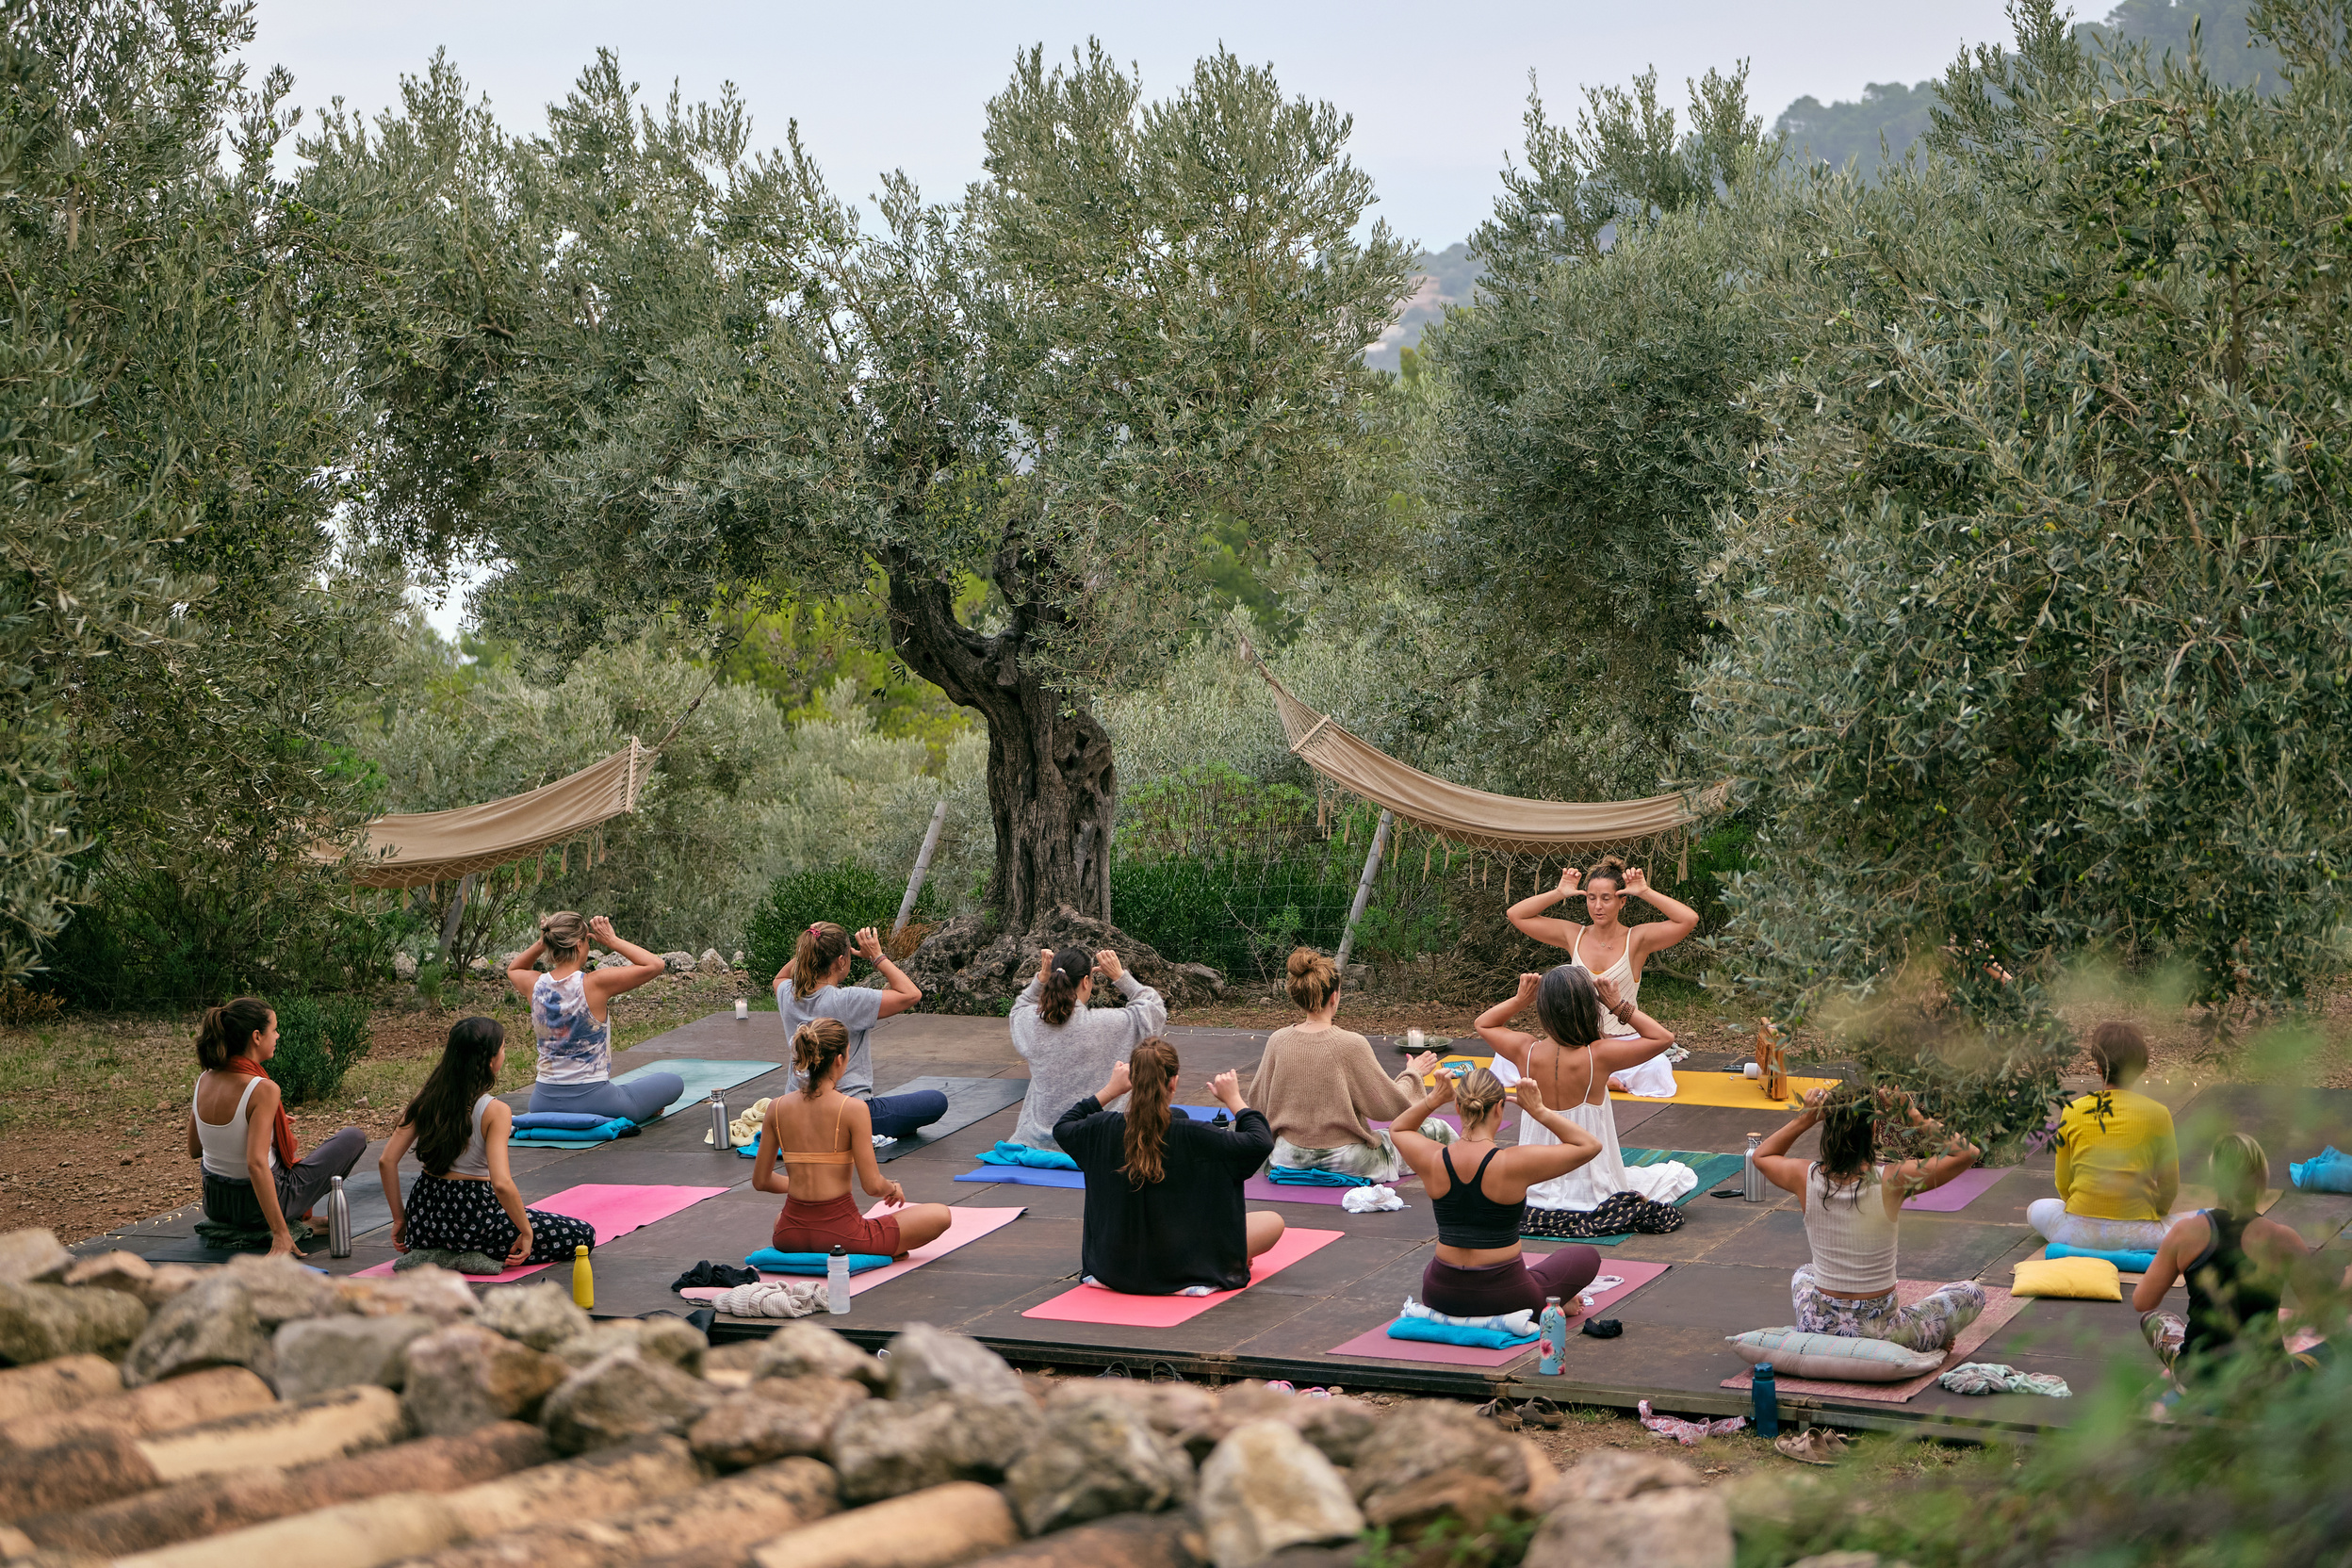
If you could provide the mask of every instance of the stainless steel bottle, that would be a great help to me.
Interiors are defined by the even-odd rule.
[[[731,1151],[734,1146],[731,1135],[728,1109],[721,1092],[714,1090],[711,1094],[710,1102],[712,1140],[715,1149],[722,1152]]]
[[[1756,1150],[1762,1139],[1762,1134],[1748,1134],[1743,1172],[1742,1194],[1744,1200],[1751,1202],[1761,1202],[1765,1200],[1767,1184],[1756,1162]]]
[[[350,1206],[342,1176],[336,1176],[332,1179],[329,1204],[330,1255],[338,1259],[351,1257],[352,1250],[352,1234]]]

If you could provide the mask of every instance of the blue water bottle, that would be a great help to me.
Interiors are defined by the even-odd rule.
[[[1540,1320],[1543,1350],[1540,1361],[1540,1370],[1544,1375],[1558,1376],[1562,1370],[1567,1334],[1567,1319],[1558,1297],[1547,1297]]]
[[[1756,1434],[1768,1439],[1776,1437],[1778,1429],[1777,1390],[1773,1368],[1770,1363],[1761,1363],[1755,1365],[1752,1376],[1753,1419]]]

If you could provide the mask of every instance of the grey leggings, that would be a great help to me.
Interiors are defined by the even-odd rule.
[[[368,1140],[365,1131],[348,1126],[328,1138],[291,1168],[273,1171],[281,1211],[289,1223],[302,1217],[328,1193],[335,1176],[347,1176],[366,1152]],[[204,1209],[207,1218],[218,1223],[256,1232],[268,1227],[251,1182],[204,1173]]]
[[[605,1081],[564,1084],[536,1083],[529,1108],[531,1113],[568,1113],[629,1119],[641,1124],[652,1120],[685,1094],[684,1080],[676,1073],[658,1072],[642,1074],[626,1082]]]

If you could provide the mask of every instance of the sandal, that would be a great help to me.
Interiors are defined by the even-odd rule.
[[[1773,1447],[1784,1456],[1806,1464],[1828,1466],[1836,1464],[1850,1446],[1844,1434],[1832,1429],[1816,1427],[1799,1432],[1782,1433],[1773,1440]]]
[[[1132,1375],[1124,1362],[1114,1361],[1107,1364],[1097,1375],[1097,1379],[1130,1379]]]
[[[1564,1413],[1557,1404],[1545,1397],[1538,1396],[1524,1401],[1518,1408],[1518,1413],[1524,1424],[1555,1430],[1564,1428],[1566,1421]]]
[[[1187,1381],[1170,1363],[1163,1360],[1151,1363],[1147,1370],[1148,1380],[1154,1383],[1183,1383]]]
[[[1516,1432],[1522,1429],[1523,1422],[1519,1410],[1507,1399],[1497,1397],[1488,1401],[1475,1411],[1476,1415],[1492,1421],[1506,1432]]]

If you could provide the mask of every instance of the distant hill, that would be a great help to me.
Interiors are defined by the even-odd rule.
[[[1470,254],[1465,242],[1458,242],[1442,252],[1424,254],[1420,259],[1419,285],[1397,321],[1391,325],[1364,353],[1364,362],[1370,367],[1395,372],[1400,368],[1400,350],[1418,347],[1424,329],[1442,318],[1446,306],[1469,303],[1477,282],[1486,270],[1483,262]]]
[[[1939,84],[1932,78],[1908,87],[1899,83],[1870,83],[1860,100],[1823,104],[1810,94],[1792,103],[1774,122],[1793,156],[1840,166],[1854,159],[1866,172],[1878,166],[1883,137],[1886,157],[1898,159],[1928,127]],[[2187,57],[2192,25],[2201,18],[2199,51],[2208,74],[2228,85],[2276,83],[2278,61],[2274,52],[2251,46],[2247,19],[2251,0],[2121,0],[2100,24],[2084,24],[2082,33],[2146,44],[2152,57]]]

